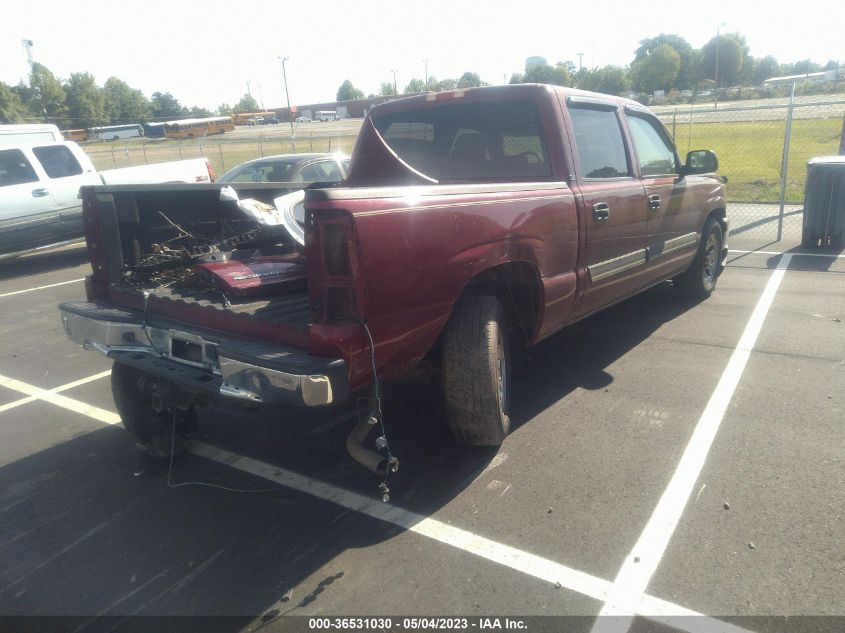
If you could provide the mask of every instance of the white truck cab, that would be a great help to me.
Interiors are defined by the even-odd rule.
[[[157,183],[166,182],[213,182],[214,176],[208,160],[201,158],[116,169],[98,172],[85,152],[75,142],[44,140],[30,136],[24,142],[6,143],[0,141],[0,259],[30,251],[80,240],[83,235],[82,213],[79,189],[84,185]],[[0,126],[0,131],[4,128],[21,126]]]

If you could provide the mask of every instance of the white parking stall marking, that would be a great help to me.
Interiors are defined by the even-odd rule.
[[[58,392],[104,377],[111,372],[101,372],[101,373],[91,377],[85,378],[52,390],[46,390],[15,379],[0,375],[0,386],[25,394],[29,397],[4,406],[3,410],[31,402],[29,398],[41,400],[92,418],[105,423],[113,425],[120,422],[120,417],[114,413],[59,394]]]
[[[598,600],[606,600],[613,585],[608,581],[444,523],[382,502],[372,497],[363,496],[267,463],[200,442],[195,442],[190,450],[194,454],[218,463],[382,521],[386,522],[549,583]],[[747,630],[654,597],[643,595],[638,609],[642,616],[671,624],[674,628],[692,633],[704,632],[749,633]]]
[[[788,255],[798,257],[805,257],[834,258],[841,259],[845,258],[845,254],[834,254],[798,252],[785,253],[785,252],[766,251],[754,250],[742,250],[730,249],[728,253],[749,254],[755,254],[775,256],[780,255],[784,256]]]
[[[574,592],[606,602],[614,588],[613,583],[519,549],[497,542],[428,517],[423,516],[288,470],[200,442],[195,442],[189,451],[193,454],[251,475],[257,476],[324,501],[336,504],[358,513],[398,526],[436,541]],[[121,419],[115,414],[57,393],[108,376],[110,370],[49,390],[42,389],[15,379],[0,375],[0,386],[28,394],[25,398],[11,405],[39,400],[59,406],[108,424],[117,424]],[[641,594],[638,612],[645,617],[669,623],[674,627],[691,633],[721,631],[728,633],[750,633],[743,629],[654,597]]]
[[[73,283],[78,283],[84,281],[84,278],[76,279],[42,286],[0,294],[0,298],[4,298],[30,292],[56,287]]]
[[[792,256],[786,253],[773,272],[713,393],[694,430],[693,434],[669,483],[639,539],[624,562],[600,615],[616,617],[598,619],[592,631],[628,631],[632,617],[641,605],[645,591],[662,558],[690,497],[729,403],[738,384]]]

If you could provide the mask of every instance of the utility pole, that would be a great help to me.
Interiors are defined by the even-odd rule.
[[[26,51],[29,66],[32,67],[34,60],[31,49],[34,45],[32,40],[28,39],[23,39],[22,44]]]
[[[284,85],[286,98],[290,124],[291,133],[291,137],[295,136],[294,135],[293,111],[291,111],[291,107],[286,76],[286,69],[285,62],[289,60],[289,57],[285,57],[277,56],[282,61]]]
[[[246,85],[247,83],[248,94],[251,100],[252,97],[251,92],[251,80],[247,80]]]
[[[265,111],[265,108],[263,98],[263,93],[261,84],[258,84],[258,89],[260,101],[261,109],[263,111]]]
[[[719,73],[719,56],[720,34],[721,27],[726,25],[726,22],[721,22],[717,28],[715,59],[715,72],[714,101],[714,108],[718,108],[718,100],[719,78],[718,71]]]
[[[423,61],[425,65],[425,89],[427,89],[428,83],[428,65],[429,59],[425,58]]]
[[[577,55],[579,58],[579,71],[583,70],[582,69],[582,61],[584,54],[583,52],[578,52]]]
[[[396,75],[397,71],[396,69],[392,69],[391,71],[393,75],[393,80],[394,94],[398,94],[397,84]]]

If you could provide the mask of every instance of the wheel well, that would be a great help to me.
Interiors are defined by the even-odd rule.
[[[484,294],[491,294],[499,298],[505,310],[509,329],[520,331],[526,340],[530,338],[538,324],[541,293],[541,284],[538,271],[532,264],[525,262],[508,262],[483,271],[469,281],[462,292],[461,296]]]
[[[722,208],[718,208],[713,210],[708,214],[707,219],[714,218],[718,220],[724,233],[727,229],[726,214],[726,209]]]

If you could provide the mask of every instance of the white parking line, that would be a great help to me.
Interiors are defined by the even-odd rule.
[[[56,390],[45,390],[5,376],[0,375],[0,387],[5,387],[23,393],[32,398],[38,399],[112,425],[120,422],[120,417],[114,413],[65,396],[59,395]],[[103,373],[63,386],[68,388],[94,380],[108,374]],[[17,401],[24,405],[25,402]],[[6,408],[12,408],[8,404]]]
[[[62,392],[76,387],[105,377],[111,375],[111,369],[76,381],[46,391],[53,394]],[[32,395],[0,406],[0,413],[37,400],[40,398]],[[26,386],[36,390],[38,388],[28,385]],[[0,383],[0,386],[7,386],[4,384]]]
[[[84,278],[81,278],[68,281],[51,284],[37,287],[0,294],[0,298],[2,298],[21,294],[55,287],[79,282],[84,281]]]
[[[728,253],[750,254],[773,255],[789,255],[799,257],[841,258],[845,258],[845,255],[841,254],[838,255],[834,254],[812,253],[800,252],[791,252],[789,253],[783,252],[752,250],[740,250],[730,249]]]
[[[598,619],[592,631],[627,631],[650,581],[660,562],[690,497],[730,401],[738,384],[792,256],[786,253],[773,272],[717,385],[694,430],[693,434],[669,483],[639,539],[624,562],[600,615],[616,617]]]

